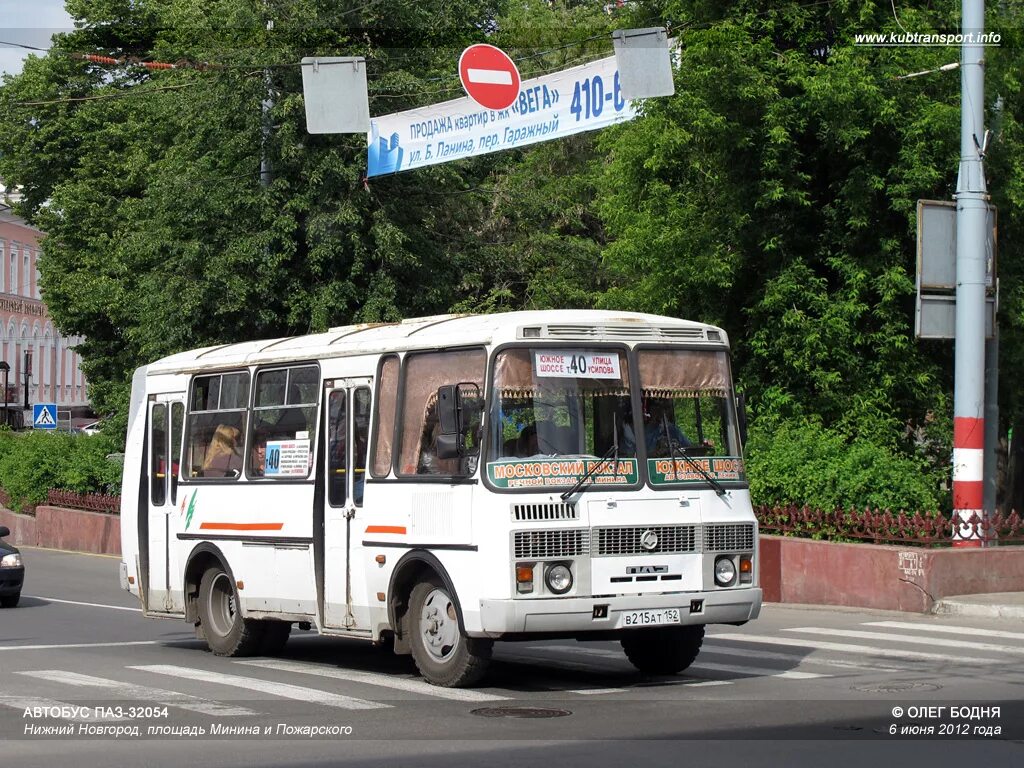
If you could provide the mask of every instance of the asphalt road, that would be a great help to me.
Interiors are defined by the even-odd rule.
[[[201,765],[205,766],[503,766],[706,765],[720,767],[731,763],[846,766],[868,763],[1007,766],[1024,764],[1024,630],[1020,622],[941,618],[879,612],[767,606],[759,620],[740,627],[712,626],[698,661],[683,676],[651,678],[636,673],[615,643],[558,641],[497,644],[493,668],[484,686],[470,691],[442,690],[421,682],[410,660],[364,644],[296,632],[279,658],[223,659],[206,652],[183,622],[143,619],[133,598],[118,587],[116,558],[23,548],[28,573],[21,607],[0,612],[0,758],[9,766]]]

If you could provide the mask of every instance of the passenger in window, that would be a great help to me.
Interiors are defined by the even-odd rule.
[[[658,399],[652,398],[646,402],[644,415],[646,448],[650,456],[660,457],[669,456],[672,445],[678,448],[692,447],[692,443],[673,420],[673,402],[669,399]]]
[[[232,426],[222,424],[217,427],[207,453],[202,469],[204,477],[237,477],[241,468],[240,430]]]
[[[537,433],[537,427],[535,423],[526,426],[519,435],[516,444],[515,454],[520,457],[525,457],[534,456],[540,454]]]
[[[251,474],[255,476],[264,476],[265,472],[267,437],[258,433],[254,434],[252,451],[251,456]]]

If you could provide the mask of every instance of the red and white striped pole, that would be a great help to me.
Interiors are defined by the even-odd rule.
[[[953,547],[982,547],[980,522],[983,518],[983,492],[984,418],[954,417],[953,477],[954,517]]]

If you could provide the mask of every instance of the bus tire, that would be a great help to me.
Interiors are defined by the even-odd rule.
[[[493,645],[492,641],[467,637],[461,631],[454,599],[442,582],[437,577],[416,584],[410,595],[409,621],[411,650],[414,661],[423,678],[432,684],[442,687],[466,687],[474,685],[484,676],[490,661]]]
[[[292,622],[269,620],[260,621],[262,632],[262,636],[259,651],[262,656],[273,656],[279,654],[284,648],[289,638],[292,626]]]
[[[208,646],[213,653],[220,656],[248,656],[259,652],[264,629],[259,621],[242,618],[237,590],[228,573],[221,566],[212,566],[205,572],[200,583],[198,612],[202,631]]]
[[[690,625],[678,627],[663,627],[652,629],[631,631],[622,636],[621,644],[629,661],[642,673],[657,675],[671,675],[682,671],[689,667],[697,657],[701,647],[705,631],[704,625]]]

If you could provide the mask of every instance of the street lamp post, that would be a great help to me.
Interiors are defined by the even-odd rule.
[[[5,361],[0,360],[0,371],[3,375],[3,425],[8,425],[9,421],[8,416],[8,376],[10,368],[10,365]]]
[[[25,386],[24,393],[24,408],[27,412],[29,408],[29,392],[31,377],[32,353],[30,350],[26,350],[24,354],[24,382]]]

